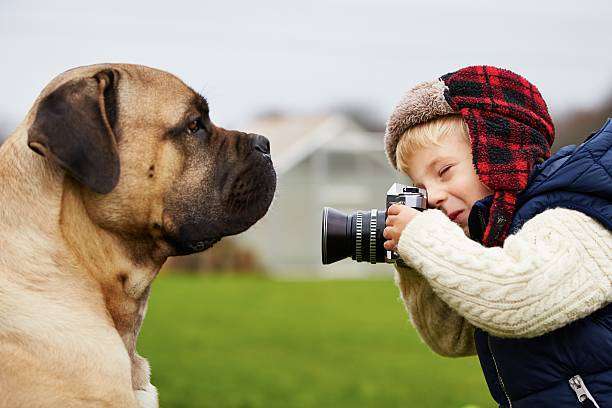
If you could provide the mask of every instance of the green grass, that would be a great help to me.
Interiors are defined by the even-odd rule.
[[[161,407],[436,407],[493,406],[476,358],[449,359],[436,356],[422,343],[409,323],[393,281],[338,281],[282,282],[256,278],[182,276],[170,275],[160,277],[155,281],[138,347],[140,353],[148,359],[152,368],[152,383],[158,387]]]

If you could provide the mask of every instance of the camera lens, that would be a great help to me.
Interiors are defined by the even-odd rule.
[[[358,211],[348,215],[330,207],[325,207],[323,211],[322,224],[322,264],[331,264],[349,256],[358,262],[366,261],[372,263],[385,262],[384,239],[382,235],[385,225],[385,211],[376,210],[364,211]]]

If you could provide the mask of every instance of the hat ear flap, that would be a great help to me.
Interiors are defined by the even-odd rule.
[[[35,119],[28,131],[28,146],[37,153],[56,163],[78,181],[96,193],[105,194],[111,192],[118,182],[120,167],[116,138],[113,128],[116,120],[117,105],[116,100],[118,74],[115,70],[109,69],[98,72],[95,76],[72,80],[62,85],[40,101]]]

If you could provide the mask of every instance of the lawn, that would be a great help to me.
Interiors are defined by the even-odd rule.
[[[138,347],[139,351],[152,365],[152,383],[158,387],[161,407],[438,407],[493,406],[476,358],[449,359],[436,356],[421,342],[408,321],[392,280],[286,282],[259,278],[164,275],[155,280]]]

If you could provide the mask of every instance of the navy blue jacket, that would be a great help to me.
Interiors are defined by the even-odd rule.
[[[526,407],[580,407],[595,406],[589,397],[581,406],[576,392],[570,385],[570,378],[579,394],[583,395],[585,387],[599,407],[612,407],[612,303],[590,315],[542,336],[534,338],[499,338],[477,329],[475,335],[476,348],[489,389],[493,397],[501,407],[521,408]],[[517,209],[511,228],[512,233],[518,231],[525,222],[547,209],[559,207],[581,211],[604,225],[608,230],[612,230],[612,119],[608,119],[602,129],[592,135],[580,146],[568,146],[561,149],[548,160],[534,168],[527,189],[519,196]],[[491,202],[490,196],[474,204],[469,220],[470,234],[473,239],[481,239]],[[585,386],[576,386],[579,379]]]

